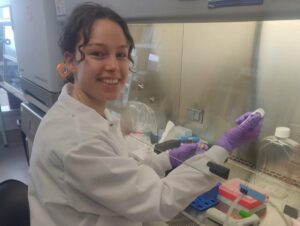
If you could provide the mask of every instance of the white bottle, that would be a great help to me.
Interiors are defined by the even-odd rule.
[[[269,136],[264,138],[260,144],[258,153],[257,164],[257,168],[262,171],[273,174],[277,176],[282,176],[291,177],[291,175],[294,171],[293,165],[299,156],[298,155],[299,143],[289,138],[290,134],[290,129],[286,127],[277,127],[273,136]]]

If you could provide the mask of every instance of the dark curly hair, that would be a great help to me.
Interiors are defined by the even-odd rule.
[[[129,52],[128,58],[133,65],[134,62],[131,56],[131,54],[134,47],[134,41],[130,33],[127,25],[124,19],[111,9],[107,7],[104,7],[96,3],[88,2],[78,5],[73,11],[67,20],[62,34],[60,38],[58,43],[60,48],[62,52],[69,52],[75,54],[76,50],[76,46],[82,36],[84,42],[79,46],[79,50],[81,54],[81,58],[80,61],[84,60],[85,56],[81,48],[88,44],[90,37],[91,33],[91,29],[94,23],[98,19],[108,19],[115,22],[120,26],[123,31],[128,44]]]

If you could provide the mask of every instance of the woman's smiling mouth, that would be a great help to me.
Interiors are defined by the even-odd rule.
[[[115,85],[119,83],[120,79],[115,79],[117,78],[113,79],[110,79],[107,78],[103,79],[98,79],[98,81],[102,82],[109,85]]]

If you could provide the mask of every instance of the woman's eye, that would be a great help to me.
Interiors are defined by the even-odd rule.
[[[91,52],[90,55],[100,58],[104,58],[105,57],[105,53],[100,51],[96,51],[98,52]]]
[[[117,55],[117,59],[118,59],[122,60],[127,58],[127,53],[118,53]]]

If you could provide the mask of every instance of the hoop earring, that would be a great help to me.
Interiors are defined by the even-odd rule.
[[[64,63],[61,63],[57,65],[56,70],[60,77],[65,78],[71,74],[71,73],[68,69]]]

